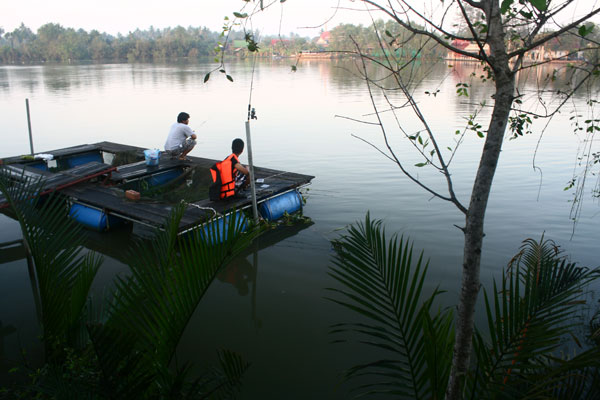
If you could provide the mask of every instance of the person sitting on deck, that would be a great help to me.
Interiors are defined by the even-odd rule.
[[[178,113],[177,122],[172,125],[165,144],[165,151],[173,158],[178,158],[181,160],[187,160],[186,155],[193,149],[196,144],[196,139],[197,137],[193,130],[188,126],[190,117],[190,115],[185,112]]]
[[[226,198],[238,197],[239,192],[248,185],[249,170],[239,162],[239,157],[244,148],[244,140],[237,138],[232,141],[232,154],[228,156],[225,160],[215,163],[210,170],[213,182],[209,190],[209,196],[211,200],[228,199]]]

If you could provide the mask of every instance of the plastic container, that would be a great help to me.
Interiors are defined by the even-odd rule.
[[[103,211],[80,204],[76,203],[71,206],[69,213],[69,216],[86,227],[98,231],[105,231],[112,227],[120,225],[125,221],[121,218],[110,215],[108,215]]]
[[[247,228],[248,221],[244,213],[238,211],[234,214],[230,214],[212,221],[210,223],[210,227],[206,226],[202,227],[200,233],[203,238],[206,235],[208,242],[214,244],[223,242],[228,232],[230,220],[230,218],[234,218],[234,224],[236,228],[240,228],[243,233]]]
[[[154,174],[145,180],[149,186],[153,187],[163,185],[168,183],[179,177],[183,172],[183,170],[179,168],[174,168],[176,169],[172,169]]]
[[[266,200],[259,205],[259,211],[263,218],[269,221],[274,221],[282,218],[285,213],[291,214],[302,209],[302,199],[300,194],[295,190],[287,192],[275,197]]]
[[[144,151],[145,161],[147,166],[158,166],[159,164],[160,154],[160,150],[156,149],[147,149],[145,150]]]
[[[77,154],[66,159],[67,168],[72,168],[92,162],[97,162],[102,163],[103,161],[102,155],[98,152],[89,152],[87,153]]]

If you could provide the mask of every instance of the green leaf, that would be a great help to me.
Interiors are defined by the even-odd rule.
[[[590,24],[589,26],[582,25],[579,29],[578,31],[580,36],[584,37],[592,32],[594,28],[594,24]]]
[[[483,132],[479,131],[477,131],[477,135],[481,138],[484,138],[484,136]]]
[[[350,226],[347,233],[334,242],[335,256],[329,274],[341,284],[341,288],[327,289],[335,295],[327,298],[355,313],[360,322],[336,324],[332,326],[332,335],[347,334],[376,351],[376,357],[385,357],[350,368],[346,374],[347,378],[369,378],[368,384],[357,387],[360,392],[395,394],[394,398],[429,399],[443,398],[451,363],[453,336],[453,314],[449,307],[436,313],[432,311],[432,304],[441,292],[436,289],[425,294],[423,288],[428,267],[422,253],[413,256],[412,244],[394,235],[388,241],[380,221],[371,221],[368,213],[363,223],[357,223]]]
[[[524,18],[529,19],[531,19],[533,17],[533,13],[531,12],[521,11],[519,12]]]
[[[529,0],[530,3],[536,8],[540,11],[546,11],[547,9],[547,0]]]
[[[502,14],[504,14],[508,11],[514,0],[503,0],[500,11],[501,11]]]
[[[423,167],[429,164],[427,163],[429,162],[424,162],[426,163],[418,163],[414,165],[417,167]]]
[[[204,81],[203,82],[205,83],[209,80],[210,76],[210,72],[206,74],[204,78]]]
[[[233,78],[229,75],[226,75],[226,78],[231,82],[233,82]]]
[[[245,13],[234,12],[233,15],[237,18],[243,19],[248,17],[248,15],[249,14]]]

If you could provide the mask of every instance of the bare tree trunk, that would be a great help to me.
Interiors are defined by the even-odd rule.
[[[471,195],[468,211],[465,218],[462,286],[460,296],[456,326],[456,335],[451,373],[445,399],[461,399],[464,381],[469,365],[474,325],[475,308],[480,285],[480,268],[482,245],[484,234],[484,220],[487,204],[499,158],[513,99],[514,87],[514,76],[509,66],[500,12],[497,1],[490,1],[488,7],[489,34],[488,39],[491,51],[489,62],[495,76],[495,103],[479,165]]]

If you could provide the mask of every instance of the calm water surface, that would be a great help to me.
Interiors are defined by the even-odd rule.
[[[35,152],[108,140],[148,148],[163,146],[168,129],[180,111],[191,113],[190,125],[200,137],[192,155],[220,159],[228,154],[232,138],[245,136],[244,126],[253,76],[252,106],[256,108],[258,120],[252,122],[254,160],[257,165],[317,176],[306,193],[308,200],[304,212],[314,223],[273,232],[226,269],[213,284],[195,314],[183,338],[177,360],[203,365],[213,362],[217,347],[239,351],[252,365],[244,382],[242,398],[347,398],[347,387],[339,383],[342,370],[357,362],[370,359],[371,353],[355,345],[332,345],[328,331],[331,324],[352,319],[346,312],[325,299],[325,288],[337,285],[326,274],[333,254],[330,243],[348,223],[363,219],[366,212],[385,221],[387,231],[409,236],[417,250],[424,249],[431,262],[429,288],[441,284],[448,292],[443,302],[454,305],[460,281],[463,236],[455,226],[465,221],[454,206],[433,198],[404,177],[397,167],[352,134],[382,146],[381,132],[371,126],[335,116],[372,120],[371,102],[363,82],[354,75],[352,62],[302,62],[294,74],[285,60],[277,63],[258,63],[253,75],[251,62],[229,65],[234,84],[215,74],[205,85],[202,78],[215,65],[205,64],[158,65],[138,64],[0,67],[0,158],[29,152],[25,104],[25,97],[30,101]],[[483,283],[489,285],[527,237],[539,238],[542,234],[556,241],[574,261],[591,266],[597,266],[599,205],[588,198],[575,232],[569,217],[571,194],[562,190],[571,177],[579,143],[570,126],[570,108],[554,119],[541,140],[536,162],[543,175],[533,169],[533,155],[543,123],[534,124],[534,134],[505,143],[488,210],[481,275]],[[435,66],[423,65],[413,71],[420,84],[413,90],[422,110],[445,145],[452,145],[455,130],[464,128],[465,120],[492,93],[486,84],[475,84],[468,99],[456,97],[456,83],[469,81],[473,64],[455,65],[455,69],[442,64]],[[8,359],[19,359],[19,346],[27,346],[30,358],[40,354],[35,312],[25,261],[18,256],[0,258],[0,323],[17,327],[17,332],[0,339],[0,352]],[[126,271],[120,255],[127,247],[129,236],[126,231],[107,234],[90,233],[89,248],[105,254],[105,262],[93,287],[98,299],[116,274]],[[460,200],[466,204],[483,141],[471,133],[450,167]],[[420,161],[390,124],[391,141],[410,167]],[[0,243],[21,237],[16,222],[0,214]],[[443,190],[446,183],[434,172],[424,167],[413,172],[436,189]],[[414,117],[407,110],[400,118],[405,129],[419,129]],[[523,90],[535,88],[538,72],[522,78]],[[581,107],[583,99],[576,98],[573,103]],[[423,93],[441,91],[434,97]]]

